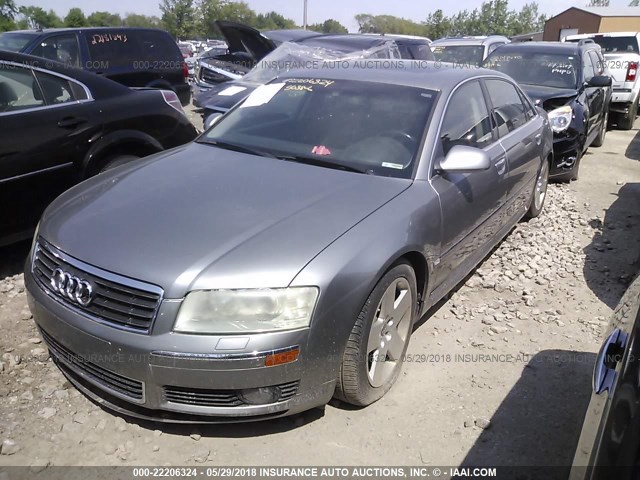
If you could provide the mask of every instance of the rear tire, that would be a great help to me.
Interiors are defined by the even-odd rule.
[[[530,219],[538,217],[543,210],[546,198],[549,175],[549,161],[545,159],[537,178],[529,209],[525,215],[525,218]]]
[[[104,166],[100,169],[98,173],[102,173],[140,158],[135,155],[117,155],[112,157],[111,157],[106,161]]]
[[[348,340],[343,356],[335,394],[336,398],[356,406],[366,406],[380,399],[391,387],[399,375],[412,331],[417,309],[416,277],[413,268],[405,263],[400,263],[391,268],[380,280],[370,295],[357,318]]]
[[[638,110],[638,101],[637,98],[629,109],[628,115],[626,117],[622,117],[618,123],[618,127],[623,130],[630,130],[633,128],[634,122],[636,118]]]
[[[591,145],[595,147],[600,147],[602,146],[604,142],[607,129],[608,119],[608,112],[609,111],[605,112],[601,127],[598,135],[594,140]]]

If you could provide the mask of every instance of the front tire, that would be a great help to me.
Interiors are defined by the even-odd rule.
[[[605,112],[601,127],[598,135],[594,140],[591,145],[595,147],[600,147],[603,145],[607,129],[608,119],[608,112]]]
[[[135,155],[118,155],[109,158],[105,163],[103,167],[99,171],[99,173],[102,173],[140,158]]]
[[[529,209],[525,215],[525,218],[530,219],[538,217],[543,210],[547,192],[549,173],[549,161],[545,159],[537,178]]]
[[[391,268],[380,280],[370,295],[357,318],[348,340],[342,361],[335,394],[336,398],[356,406],[366,406],[380,399],[391,387],[399,375],[412,331],[416,314],[417,292],[415,272],[411,266],[405,263],[400,263]]]

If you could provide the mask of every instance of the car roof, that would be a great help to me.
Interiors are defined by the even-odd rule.
[[[82,31],[111,31],[115,30],[138,31],[147,31],[151,30],[166,33],[166,31],[158,28],[136,27],[64,27],[60,28],[50,28],[34,30],[14,30],[1,33],[6,34],[11,34],[15,33],[24,34],[30,34],[37,36],[44,34],[53,33],[75,32]]]
[[[71,67],[64,64],[30,55],[0,50],[0,61],[11,62],[29,68],[38,68],[65,76],[76,80],[81,83],[85,84],[90,90],[94,98],[99,99],[117,95],[130,93],[132,90],[125,86],[94,73],[88,72],[76,67]]]
[[[262,32],[263,35],[271,40],[278,42],[295,41],[299,41],[308,38],[322,35],[321,33],[309,30],[295,29],[285,29],[283,30],[275,30]]]
[[[451,37],[439,39],[432,42],[432,45],[437,46],[445,46],[468,45],[484,45],[488,43],[499,41],[503,42],[507,42],[511,41],[507,37],[499,35],[492,35],[488,36],[475,36],[455,37]]]
[[[337,50],[351,51],[362,50],[366,50],[381,45],[394,40],[380,36],[371,36],[359,34],[326,34],[312,37],[299,41],[300,44]]]
[[[579,45],[578,43],[568,42],[517,42],[498,47],[500,52],[509,51],[534,51],[542,53],[577,53],[581,50],[589,48],[595,49],[599,49],[598,45],[594,43],[591,43]]]
[[[320,70],[308,69],[291,70],[278,78],[319,78],[331,80],[343,80],[362,81],[415,87],[447,92],[451,90],[464,80],[482,76],[503,78],[513,82],[507,75],[493,70],[475,67],[461,68],[460,66],[443,62],[434,62],[430,61],[418,62],[411,60],[366,60],[366,69],[359,60],[351,60],[348,67],[341,62],[339,68],[331,68],[330,63]]]
[[[587,39],[597,37],[621,37],[638,36],[640,32],[608,32],[606,33],[590,33],[570,35],[566,36],[564,40],[575,39]]]

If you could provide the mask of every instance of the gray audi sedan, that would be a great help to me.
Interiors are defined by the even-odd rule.
[[[429,66],[418,69],[410,62],[387,65],[369,62],[366,69],[357,66],[291,72],[256,90],[192,143],[101,174],[65,192],[44,212],[25,271],[30,308],[54,361],[76,387],[102,405],[135,417],[173,422],[218,422],[274,418],[321,406],[334,397],[359,407],[382,398],[398,377],[414,324],[429,308],[461,281],[524,216],[534,217],[542,213],[552,152],[552,135],[545,112],[536,108],[508,76],[489,70]]]

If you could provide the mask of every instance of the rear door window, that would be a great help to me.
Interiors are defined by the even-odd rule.
[[[75,34],[70,34],[63,34],[46,37],[30,52],[33,55],[47,59],[63,63],[70,66],[80,67],[80,58],[77,38]]]
[[[13,66],[0,63],[0,114],[6,112],[10,112],[43,106],[44,102],[41,92],[31,70],[27,68]]]
[[[639,53],[638,42],[636,36],[605,37],[604,36],[594,36],[594,41],[601,46],[603,53]]]

